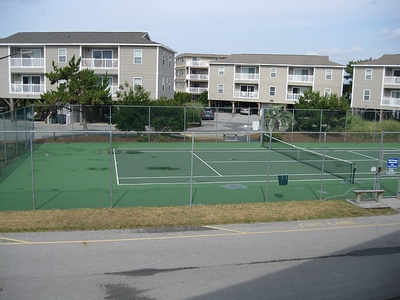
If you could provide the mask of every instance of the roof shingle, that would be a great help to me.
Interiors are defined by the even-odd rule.
[[[0,40],[0,44],[91,44],[89,43],[97,44],[101,43],[114,44],[158,44],[150,39],[148,32],[20,32]]]

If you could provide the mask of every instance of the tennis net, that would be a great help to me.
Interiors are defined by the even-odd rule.
[[[301,148],[278,139],[263,133],[262,146],[269,149],[271,144],[271,150],[280,153],[297,161],[321,170],[330,174],[348,181],[354,184],[355,167],[355,163],[350,161],[344,160]],[[270,138],[272,139],[270,144]]]

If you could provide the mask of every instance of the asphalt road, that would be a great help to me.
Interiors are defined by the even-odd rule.
[[[0,234],[0,299],[149,299],[400,299],[400,215],[379,217],[255,224],[225,225],[212,227],[141,230],[125,230],[74,232],[23,233]]]

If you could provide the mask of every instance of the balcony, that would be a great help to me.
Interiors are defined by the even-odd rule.
[[[234,98],[251,99],[258,99],[259,97],[259,92],[252,92],[238,91],[234,91]]]
[[[207,81],[209,79],[209,75],[207,74],[191,74],[187,76],[187,80],[200,80]]]
[[[206,91],[208,91],[208,88],[202,87],[191,87],[187,89],[188,94],[189,93],[196,94],[200,94]]]
[[[304,94],[296,93],[287,93],[286,96],[286,100],[292,100],[296,101],[300,98],[299,97],[303,95]]]
[[[383,106],[387,106],[399,108],[400,106],[400,98],[396,98],[386,97],[384,98],[382,98],[381,105]]]
[[[95,69],[117,69],[119,64],[119,60],[117,59],[102,59],[86,58],[82,58],[81,62],[81,66],[82,68]]]
[[[400,86],[400,77],[392,76],[385,76],[384,79],[384,84],[391,85],[396,85]]]
[[[235,80],[250,81],[258,81],[260,78],[260,74],[254,73],[235,73]]]
[[[186,66],[191,67],[208,67],[208,62],[202,61],[187,61],[186,64]]]
[[[288,80],[289,82],[304,83],[313,83],[314,80],[314,76],[310,75],[288,75]]]
[[[39,68],[44,67],[44,58],[35,58],[32,57],[28,58],[10,58],[10,64],[11,68]]]
[[[11,84],[11,89],[10,87],[11,93],[12,94],[42,94],[40,93],[44,92],[44,84]]]

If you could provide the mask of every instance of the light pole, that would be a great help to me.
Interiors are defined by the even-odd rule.
[[[1,57],[0,56],[0,60],[13,56],[21,54],[22,55],[31,55],[34,53],[31,51],[21,51],[23,52],[18,52],[14,53]]]

